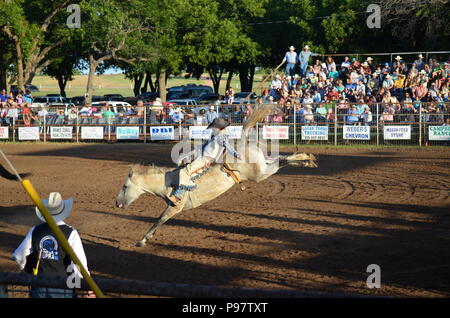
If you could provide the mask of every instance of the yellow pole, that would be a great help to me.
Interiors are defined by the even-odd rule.
[[[64,235],[61,230],[47,210],[40,197],[28,179],[26,179],[21,182],[23,187],[38,208],[63,249],[70,257],[75,264],[78,265],[81,273],[86,282],[98,298],[104,298],[104,295],[95,282],[90,276],[75,253],[66,239]]]

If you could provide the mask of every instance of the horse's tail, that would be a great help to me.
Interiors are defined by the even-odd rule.
[[[300,153],[294,153],[294,154],[281,158],[282,163],[284,163],[293,166],[299,167],[316,168],[318,167],[317,161],[316,157],[312,154]]]
[[[11,180],[18,180],[17,176],[13,174],[11,174],[6,168],[5,169],[1,163],[0,166],[0,176],[6,179]],[[30,175],[29,173],[23,173],[25,174],[20,174],[21,177],[24,178]]]

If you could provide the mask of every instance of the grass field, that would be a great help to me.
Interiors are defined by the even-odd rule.
[[[134,96],[133,91],[133,82],[125,78],[124,74],[113,74],[109,75],[99,75],[95,77],[94,84],[94,95],[101,95],[114,93],[123,95],[124,96]],[[47,94],[55,94],[60,93],[57,81],[49,76],[37,75],[32,82],[39,88],[40,92],[34,92],[33,96],[43,96]],[[85,94],[88,75],[74,75],[74,80],[69,82],[66,87],[66,91],[67,97],[80,96]],[[168,80],[168,87],[184,85],[191,83],[199,85],[208,85],[212,87],[212,81],[208,80],[198,80],[194,78],[186,79],[183,77],[175,77]],[[235,89],[236,92],[240,92],[240,84],[238,75],[235,75],[232,80],[232,85]],[[255,74],[254,89],[258,88],[263,76],[262,74]],[[222,77],[225,78],[221,83],[219,93],[224,94],[226,87],[226,81],[227,73]],[[206,78],[206,74],[204,74],[202,78]]]

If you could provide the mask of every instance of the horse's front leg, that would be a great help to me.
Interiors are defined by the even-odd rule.
[[[169,206],[162,214],[157,222],[153,225],[151,227],[141,240],[136,243],[136,246],[139,247],[145,246],[147,241],[151,238],[152,238],[157,229],[171,218],[182,211],[183,209],[183,204],[179,204],[181,205],[176,207]]]

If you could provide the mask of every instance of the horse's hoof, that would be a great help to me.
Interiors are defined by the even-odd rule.
[[[146,244],[147,243],[143,240],[141,240],[136,243],[136,247],[144,247]]]

